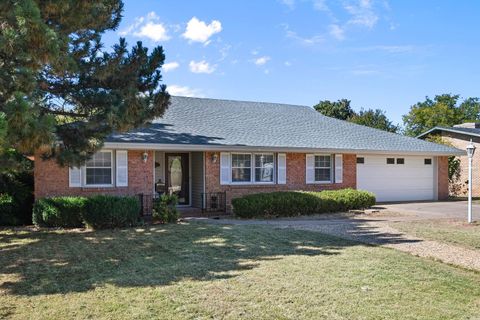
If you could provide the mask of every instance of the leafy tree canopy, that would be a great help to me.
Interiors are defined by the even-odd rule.
[[[117,29],[122,16],[123,3],[119,0],[67,0],[63,1],[5,0],[0,2],[0,137],[3,142],[3,150],[13,148],[27,155],[42,147],[45,157],[55,157],[61,165],[80,164],[101,147],[106,136],[113,132],[121,132],[146,124],[154,118],[163,114],[169,103],[169,97],[165,85],[161,85],[161,68],[165,58],[162,46],[156,47],[150,52],[139,42],[129,49],[125,40],[121,38],[111,50],[104,50],[100,37],[107,31]]]
[[[327,100],[321,101],[313,108],[324,115],[342,120],[344,120],[358,124],[391,132],[396,132],[399,130],[399,126],[393,124],[386,116],[385,111],[378,109],[361,109],[358,113],[353,110],[350,105],[351,101],[346,99],[342,99],[335,102]]]
[[[384,110],[378,109],[369,109],[367,110],[361,109],[360,112],[354,114],[349,120],[354,123],[374,128],[380,129],[386,131],[395,133],[399,131],[399,126],[392,123],[387,117]]]
[[[342,120],[347,120],[353,116],[354,112],[350,105],[351,101],[346,99],[342,99],[334,102],[328,100],[320,101],[316,106],[315,104],[314,109],[326,116],[336,118]]]
[[[436,95],[433,99],[428,97],[423,101],[411,106],[409,113],[403,116],[403,120],[405,128],[405,135],[416,136],[436,126],[452,126],[461,123],[471,121],[476,121],[480,120],[480,102],[478,98],[468,98],[460,102],[460,96],[449,94]]]

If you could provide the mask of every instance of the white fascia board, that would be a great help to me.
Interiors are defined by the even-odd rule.
[[[449,152],[410,151],[388,150],[374,150],[352,149],[325,149],[319,148],[287,147],[273,147],[249,146],[227,145],[192,145],[170,144],[142,143],[104,142],[104,148],[113,149],[147,150],[178,151],[238,151],[261,152],[285,152],[308,153],[325,153],[364,154],[374,154],[397,155],[415,155],[438,156],[459,156],[466,155],[466,151],[461,150]]]
[[[451,133],[455,133],[469,136],[480,137],[480,134],[475,133],[471,132],[461,131],[463,130],[457,130],[454,128],[449,128],[435,127],[415,137],[421,139],[426,136],[433,132],[438,131],[443,131]]]

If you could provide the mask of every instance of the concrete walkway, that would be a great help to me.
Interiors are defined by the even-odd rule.
[[[435,241],[421,239],[401,232],[389,226],[387,222],[394,221],[406,221],[406,216],[402,214],[397,214],[385,215],[383,214],[379,216],[358,215],[350,218],[338,215],[300,218],[263,220],[213,219],[193,219],[195,220],[215,224],[254,225],[267,225],[279,228],[292,228],[298,230],[305,230],[319,232],[347,239],[375,245],[379,245],[409,253],[417,256],[430,258],[454,265],[469,269],[480,271],[480,251],[465,248]]]

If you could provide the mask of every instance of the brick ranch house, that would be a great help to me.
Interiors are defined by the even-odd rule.
[[[228,211],[232,198],[252,193],[291,190],[315,190],[355,188],[373,191],[380,202],[387,201],[437,200],[448,198],[448,185],[447,160],[449,155],[463,155],[463,151],[454,148],[358,125],[324,116],[310,107],[280,104],[181,97],[172,97],[170,106],[163,118],[157,119],[148,127],[121,134],[112,134],[106,141],[102,150],[80,168],[59,167],[53,160],[43,161],[37,154],[35,166],[35,197],[105,194],[124,195],[156,195],[157,191],[178,193],[181,205],[199,208],[212,205],[223,194]]]
[[[465,151],[467,146],[472,139],[472,143],[478,147],[480,140],[480,123],[464,123],[450,127],[435,127],[418,136],[418,138],[424,139],[431,135],[440,135],[444,141],[448,142],[452,146]],[[459,156],[460,162],[460,175],[458,180],[450,184],[450,193],[459,196],[467,196],[468,190],[468,158],[465,153],[464,155]],[[474,155],[472,169],[472,194],[476,197],[480,197],[480,153],[478,149]]]

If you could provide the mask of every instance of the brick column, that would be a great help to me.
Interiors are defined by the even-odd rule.
[[[439,156],[437,159],[437,166],[438,166],[437,170],[438,192],[438,200],[447,200],[449,196],[449,191],[448,168],[448,157],[446,156]]]

